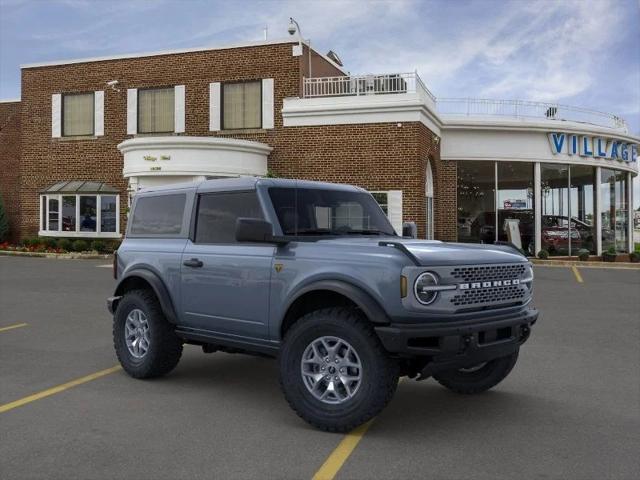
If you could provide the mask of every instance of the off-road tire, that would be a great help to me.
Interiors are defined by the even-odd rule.
[[[357,309],[339,307],[319,310],[309,313],[298,319],[285,335],[279,357],[279,370],[280,384],[286,399],[293,410],[303,419],[316,428],[331,432],[348,432],[376,416],[389,403],[395,392],[399,378],[399,363],[392,359],[384,349],[370,324]],[[324,403],[312,395],[304,384],[301,372],[301,359],[305,349],[313,341],[323,336],[335,336],[347,341],[358,353],[362,366],[362,377],[360,386],[353,397],[340,404],[331,405]]]
[[[479,370],[468,372],[457,370],[445,371],[434,374],[433,377],[442,385],[448,389],[457,393],[464,394],[477,394],[489,390],[498,384],[507,377],[517,362],[519,351],[518,349],[514,353],[508,356],[495,359],[488,362]]]
[[[134,378],[145,379],[163,376],[175,368],[181,357],[183,347],[182,342],[175,334],[174,329],[165,317],[153,291],[144,289],[128,291],[119,302],[114,315],[113,332],[114,347],[119,361],[125,371]],[[124,329],[127,316],[134,309],[140,309],[146,316],[149,327],[150,346],[146,354],[141,358],[136,358],[129,352],[125,340]]]

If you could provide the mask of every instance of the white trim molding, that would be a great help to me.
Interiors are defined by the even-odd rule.
[[[259,142],[223,137],[163,136],[138,137],[119,143],[118,148],[124,157],[123,174],[125,178],[137,177],[216,176],[236,176],[249,175],[262,176],[267,174],[267,158],[272,150],[270,146]]]
[[[298,43],[298,39],[287,38],[263,41],[238,43],[215,46],[167,50],[148,52],[132,53],[107,56],[92,57],[54,61],[23,64],[19,65],[21,69],[25,69],[54,66],[115,60],[158,56],[221,50],[251,47],[267,46],[270,45]]]
[[[274,129],[274,78],[267,78],[262,80],[262,129]]]
[[[174,88],[174,133],[185,133],[185,85],[176,85]]]
[[[633,175],[630,171],[627,174],[627,191],[628,197],[627,201],[628,229],[628,253],[634,252],[635,248],[634,237],[634,216],[633,189]]]
[[[541,166],[539,162],[535,162],[534,165],[534,227],[535,231],[534,248],[533,256],[537,256],[538,252],[542,249],[542,199],[541,176]]]
[[[598,256],[602,255],[602,216],[601,218],[602,210],[602,203],[601,190],[602,192],[601,181],[602,176],[601,173],[601,167],[596,167],[595,178],[594,182],[595,196],[595,223],[597,235],[596,236],[596,253]]]
[[[401,93],[385,95],[375,95],[302,98],[292,97],[284,99],[282,113],[284,126],[306,126],[352,124],[385,123],[397,123],[400,129],[402,122],[421,122],[439,137],[442,125],[437,115],[433,101],[420,93]]]
[[[62,94],[52,94],[51,109],[51,134],[52,138],[60,138],[62,135]]]
[[[209,131],[221,131],[221,86],[220,82],[213,82],[209,84]]]
[[[127,135],[133,135],[137,134],[137,89],[133,88],[127,90]]]
[[[104,136],[104,91],[94,91],[94,136]]]
[[[387,216],[395,231],[400,235],[402,235],[403,227],[403,190],[390,190],[386,192],[387,194]]]

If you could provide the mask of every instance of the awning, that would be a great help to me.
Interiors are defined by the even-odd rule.
[[[72,180],[74,181],[67,181],[59,182],[41,191],[42,194],[52,193],[63,194],[87,194],[91,193],[98,194],[116,194],[120,193],[120,190],[109,185],[103,182]]]

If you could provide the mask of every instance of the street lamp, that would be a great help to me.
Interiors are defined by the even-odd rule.
[[[302,55],[303,49],[302,45],[303,43],[303,38],[301,34],[301,30],[299,25],[297,21],[290,16],[290,22],[288,28],[288,33],[292,36],[298,33],[299,48]],[[307,42],[308,50],[308,76],[312,78],[311,55],[310,38]]]

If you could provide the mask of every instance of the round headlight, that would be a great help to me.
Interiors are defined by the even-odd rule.
[[[416,280],[414,286],[414,292],[417,300],[424,305],[428,305],[434,302],[438,293],[437,289],[432,289],[432,287],[436,287],[438,283],[437,277],[433,274],[429,272],[424,272]]]

